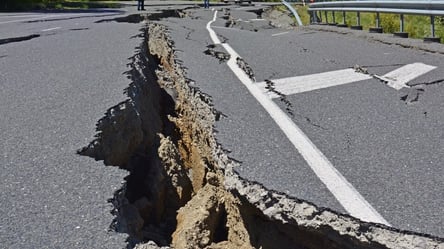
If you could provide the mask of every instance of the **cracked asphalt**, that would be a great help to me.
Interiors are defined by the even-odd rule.
[[[84,16],[53,16],[51,21],[18,22],[14,20],[34,18],[37,13],[26,13],[29,17],[15,18],[11,16],[0,19],[0,91],[1,183],[0,240],[5,248],[123,248],[126,236],[108,231],[112,221],[111,206],[107,201],[120,186],[126,173],[88,158],[76,155],[75,151],[93,139],[96,122],[110,106],[123,101],[123,91],[130,82],[123,73],[128,69],[126,65],[140,42],[139,24],[109,22],[95,23],[100,20],[133,14],[135,5],[118,11],[105,10],[89,13],[73,13]],[[444,155],[444,85],[436,81],[444,78],[442,55],[383,43],[357,36],[311,29],[274,29],[252,11],[258,7],[232,6],[229,13],[237,23],[228,29],[222,11],[213,26],[220,39],[230,44],[239,54],[252,71],[251,75],[257,82],[329,71],[361,65],[370,73],[382,75],[408,63],[421,62],[439,67],[409,83],[421,84],[422,89],[417,100],[407,104],[406,89],[395,91],[375,79],[287,96],[273,100],[284,109],[291,108],[291,117],[333,164],[354,186],[393,226],[444,237],[444,173],[443,169]],[[268,115],[221,60],[205,54],[212,44],[205,26],[212,18],[212,10],[190,9],[188,17],[163,19],[159,22],[168,26],[176,47],[178,59],[186,69],[190,83],[211,96],[220,118],[215,127],[218,140],[233,159],[241,163],[237,170],[243,177],[262,183],[267,187],[342,212],[346,212],[317,177]],[[148,6],[150,12],[170,6]],[[38,35],[29,40],[13,40],[19,37],[28,37]],[[186,8],[177,5],[170,8]]]
[[[286,96],[274,100],[308,136],[344,176],[389,223],[402,229],[444,236],[443,183],[444,135],[444,118],[443,105],[444,88],[442,84],[424,85],[424,90],[418,99],[408,104],[403,99],[409,89],[395,90],[376,79],[371,80]],[[180,19],[180,27],[174,19],[162,21],[169,27],[177,49],[177,55],[188,69],[188,77],[194,80],[196,85],[212,97],[215,106],[224,116],[216,123],[217,137],[222,146],[242,165],[237,169],[242,176],[262,183],[266,186],[309,201],[321,206],[345,212],[341,206],[323,185],[262,108],[234,76],[225,64],[220,64],[218,59],[204,55],[205,47],[212,44],[205,26],[212,18],[212,12],[205,10],[190,11],[192,18]],[[229,11],[235,25],[226,26],[225,12],[221,8],[217,19],[212,25],[214,31],[237,51],[249,68],[249,75],[258,82],[343,69],[361,65],[371,74],[382,75],[409,63],[420,62],[439,67],[434,70],[413,80],[409,84],[432,82],[443,78],[444,62],[441,55],[395,45],[386,44],[369,39],[332,32],[323,32],[307,28],[282,29],[266,28],[256,14],[246,11],[252,8],[232,6]],[[259,22],[258,28],[247,29],[241,22]],[[180,28],[186,23],[187,29]],[[272,83],[269,90],[273,92]]]

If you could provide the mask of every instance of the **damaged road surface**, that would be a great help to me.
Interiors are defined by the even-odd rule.
[[[391,127],[394,117],[409,118],[411,129],[423,128],[422,133],[436,132],[437,138],[428,138],[432,147],[442,146],[440,104],[435,101],[440,95],[442,84],[422,84],[424,89],[415,104],[406,104],[402,94],[373,79],[294,94],[284,86],[295,84],[281,79],[329,71],[366,78],[362,74],[396,75],[394,64],[406,65],[419,58],[439,68],[440,57],[374,44],[367,49],[383,49],[382,54],[404,52],[403,56],[393,56],[377,63],[354,49],[356,59],[327,48],[345,40],[344,48],[350,49],[352,43],[368,41],[291,28],[291,19],[266,7],[218,7],[219,13],[190,6],[156,6],[154,1],[146,13],[129,13],[115,17],[90,17],[68,25],[63,20],[50,27],[33,26],[43,35],[29,39],[14,40],[0,45],[1,93],[2,180],[0,240],[7,248],[339,248],[444,248],[442,228],[442,181],[433,163],[442,164],[442,154],[430,149],[428,156],[418,150],[419,134],[411,132],[394,145],[382,142],[383,150],[377,150],[368,142],[388,135],[379,126]],[[351,216],[347,207],[311,169],[311,165],[293,145],[272,117],[264,103],[282,110],[285,119],[301,127],[337,169],[388,222],[380,224]],[[426,76],[419,76],[416,82],[439,82],[439,73],[433,71]],[[357,72],[350,68],[357,64],[367,66],[368,71]],[[391,155],[403,162],[401,169],[390,163]],[[401,188],[400,180],[418,189]],[[419,164],[426,174],[412,167],[412,163]],[[401,124],[395,123],[401,133],[408,131]],[[408,177],[411,173],[419,179],[419,183]],[[414,190],[423,195],[413,199]],[[371,157],[361,154],[369,148]],[[372,125],[379,129],[380,135],[372,130]],[[306,76],[306,81],[319,76]],[[380,104],[375,111],[375,100]]]

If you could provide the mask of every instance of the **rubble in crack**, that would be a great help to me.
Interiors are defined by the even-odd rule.
[[[230,59],[230,55],[228,53],[221,51],[217,51],[216,49],[216,45],[208,45],[207,47],[208,49],[204,51],[204,54],[206,54],[218,59],[220,63],[222,63],[227,61]]]
[[[230,160],[213,136],[213,127],[217,114],[212,105],[210,97],[188,84],[184,70],[176,61],[172,43],[167,37],[166,27],[148,22],[143,30],[144,40],[135,56],[131,58],[130,69],[127,73],[132,82],[126,91],[128,100],[109,109],[97,125],[97,137],[87,146],[80,150],[78,154],[90,156],[105,163],[123,168],[130,172],[122,189],[117,191],[113,200],[116,217],[113,227],[116,231],[127,233],[129,246],[141,249],[157,248],[358,248],[443,248],[444,240],[430,236],[401,231],[380,225],[363,222],[352,217],[317,207],[313,204],[266,189],[260,184],[242,179],[234,170],[236,162]]]
[[[237,57],[236,60],[236,62],[240,69],[242,69],[253,82],[255,82],[256,81],[254,72],[250,65],[242,58],[241,57]]]
[[[275,83],[272,81],[268,79],[266,79],[265,82],[266,84],[265,89],[269,92],[277,95],[280,101],[285,104],[285,109],[289,115],[293,117],[294,115],[293,107],[292,103],[288,100],[286,95],[279,91],[275,89]]]

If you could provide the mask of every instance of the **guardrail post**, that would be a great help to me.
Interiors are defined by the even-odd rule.
[[[404,32],[404,15],[402,14],[400,14],[400,32]]]
[[[324,13],[325,19],[325,23],[328,24],[328,11],[325,11]]]
[[[435,37],[435,29],[434,16],[432,16],[434,15],[430,16],[431,20],[431,37]]]
[[[346,20],[346,12],[344,11],[342,11],[342,15],[343,23],[341,24],[336,25],[339,27],[347,27]]]
[[[383,29],[380,26],[380,14],[378,11],[376,14],[376,18],[375,23],[376,21],[376,27],[372,28],[369,28],[369,32],[372,33],[383,33]]]
[[[378,13],[380,12],[376,13],[376,28],[380,28],[380,13]]]
[[[431,37],[426,37],[424,38],[424,42],[438,42],[439,44],[440,40],[440,37],[435,37],[435,16],[431,15],[430,17],[431,29]]]
[[[358,10],[357,15],[356,21],[357,19],[357,24],[356,26],[352,26],[351,29],[358,30],[362,30],[361,21],[360,13]]]
[[[335,15],[335,11],[332,11],[332,13],[333,25],[336,25]]]
[[[400,14],[400,32],[395,32],[394,35],[398,37],[404,38],[408,38],[408,33],[404,32],[404,14]]]

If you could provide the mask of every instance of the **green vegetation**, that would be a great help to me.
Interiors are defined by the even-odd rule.
[[[101,8],[116,8],[120,6],[115,0],[108,1],[92,0],[2,0],[0,3],[0,11],[18,11],[31,10],[54,9],[78,9]]]
[[[404,15],[404,31],[409,33],[409,37],[422,39],[422,38],[431,36],[430,21],[430,17],[426,16],[410,15]],[[380,25],[385,33],[392,33],[400,31],[400,17],[396,14],[386,14],[380,13]],[[361,20],[361,24],[364,30],[367,30],[371,27],[376,27],[376,13],[360,13]],[[307,25],[310,23],[310,17],[308,13],[308,6],[295,5],[295,7],[304,24]],[[435,36],[440,37],[444,39],[444,17],[435,17]],[[346,24],[349,26],[357,25],[357,16],[355,12],[346,12]],[[335,12],[335,21],[338,23],[343,23],[342,12]],[[332,12],[328,12],[328,19],[330,23],[333,19]],[[322,11],[322,18],[325,22],[325,15]]]
[[[304,25],[308,25],[310,22],[310,17],[308,11],[308,6],[296,5],[294,7],[299,16],[301,20]]]

